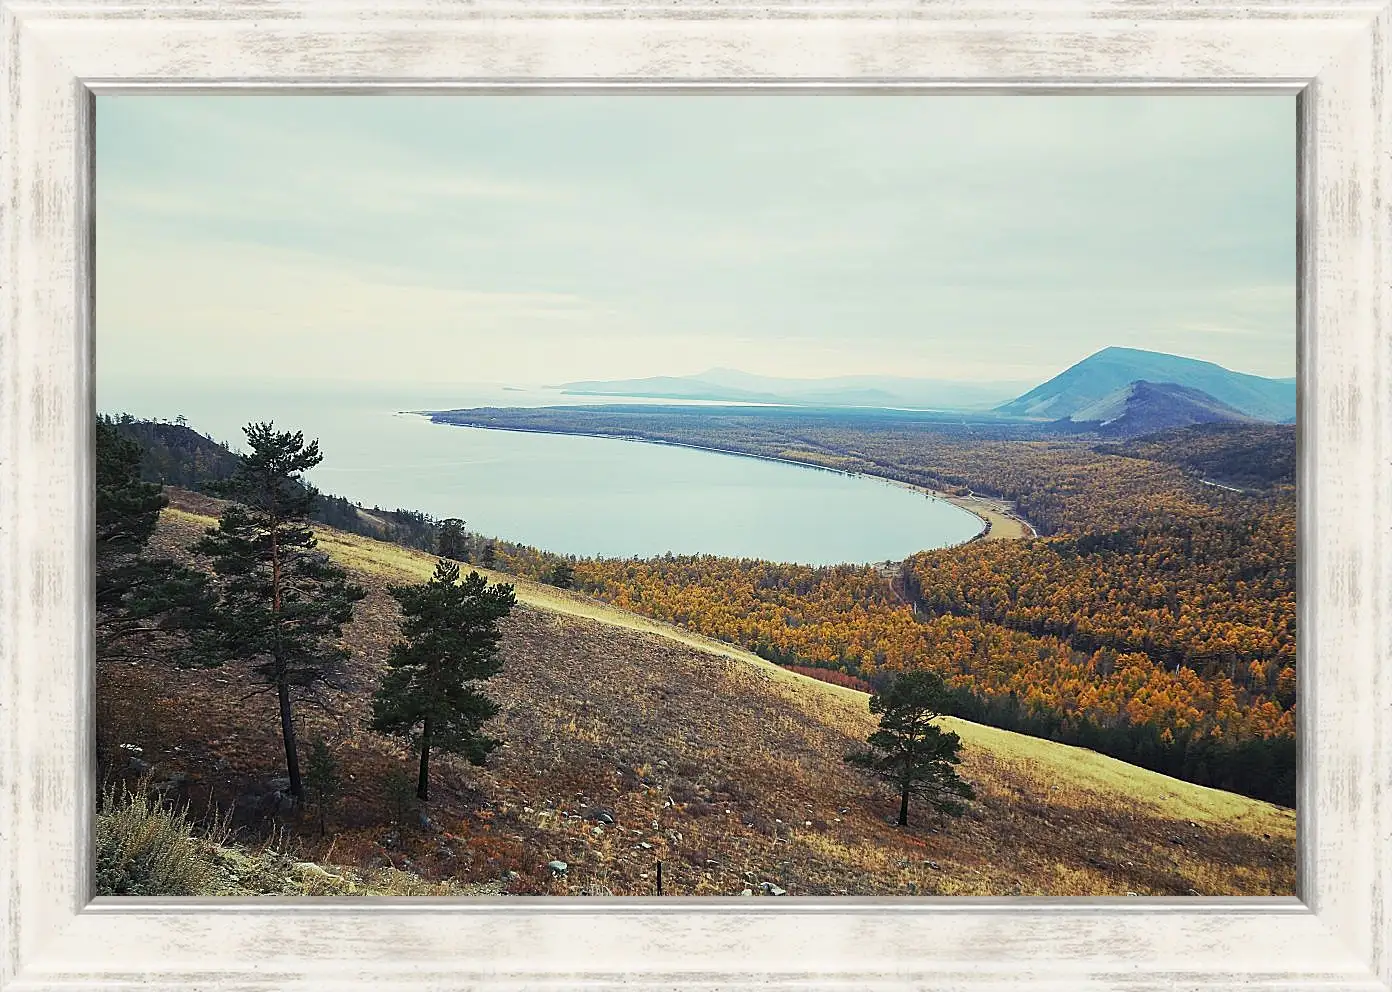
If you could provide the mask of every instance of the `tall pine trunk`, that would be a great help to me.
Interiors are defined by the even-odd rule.
[[[302,801],[303,791],[298,762],[296,741],[288,678],[285,664],[280,655],[279,629],[281,601],[281,569],[278,526],[277,520],[270,531],[272,558],[272,610],[275,635],[274,649],[276,654],[277,691],[283,739],[291,794],[298,803]]]
[[[431,718],[427,716],[424,721],[421,742],[421,757],[419,769],[417,796],[423,802],[428,800],[428,780],[432,730]]]
[[[911,784],[906,781],[903,785],[901,793],[901,800],[898,821],[898,826],[908,826],[908,816]]]

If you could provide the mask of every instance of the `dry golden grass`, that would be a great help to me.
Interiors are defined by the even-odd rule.
[[[864,694],[799,676],[740,650],[547,586],[491,574],[516,585],[519,605],[505,625],[504,671],[488,688],[503,709],[490,730],[507,742],[483,769],[438,759],[427,830],[402,822],[385,797],[385,780],[411,770],[410,754],[364,729],[371,691],[396,631],[397,613],[385,587],[429,576],[432,556],[325,529],[320,544],[370,591],[346,635],[355,655],[329,713],[304,704],[297,711],[302,740],[323,734],[341,761],[348,791],[322,840],[311,817],[290,823],[300,856],[371,872],[393,867],[423,878],[471,885],[499,881],[513,893],[651,894],[660,859],[668,894],[735,894],[769,881],[795,894],[1089,895],[1290,894],[1294,886],[1294,817],[1290,811],[1160,776],[1083,750],[959,721],[949,723],[964,739],[963,773],[980,795],[966,816],[939,824],[929,817],[902,831],[891,824],[898,803],[844,764],[840,757],[874,726]],[[184,673],[153,661],[103,668],[99,681],[100,737],[139,744],[160,770],[185,769],[193,803],[227,803],[279,772],[282,761],[272,698],[244,698],[251,688],[238,670]],[[184,498],[164,516],[157,542],[175,552],[210,521],[210,506]],[[560,879],[544,866],[555,858],[570,866]],[[612,826],[590,817],[598,808],[613,815]]]

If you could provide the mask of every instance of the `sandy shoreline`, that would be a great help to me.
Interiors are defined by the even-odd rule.
[[[979,517],[989,525],[989,529],[978,536],[978,540],[1013,540],[1037,536],[1032,526],[1012,511],[1004,501],[976,495],[956,496],[909,484],[901,484],[910,488],[951,503]]]
[[[495,425],[463,424],[435,420],[429,411],[402,411],[427,418],[432,424],[472,427],[476,429],[512,431],[524,433],[603,438],[679,447],[719,454],[750,458],[876,480],[950,503],[977,517],[983,524],[983,530],[963,544],[976,540],[1012,540],[1037,536],[1032,526],[1009,507],[1004,501],[976,495],[956,496],[926,487],[867,472],[848,471],[808,461],[691,443],[629,435]]]

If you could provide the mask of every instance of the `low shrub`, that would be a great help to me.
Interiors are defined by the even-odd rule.
[[[104,896],[173,896],[211,894],[217,876],[213,862],[193,832],[193,825],[188,819],[187,808],[177,809],[165,805],[141,783],[134,791],[128,786],[107,785],[102,791],[95,829],[96,894]]]

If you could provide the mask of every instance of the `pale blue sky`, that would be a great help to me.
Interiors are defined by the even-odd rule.
[[[1040,381],[1105,345],[1144,347],[1212,360],[1241,371],[1285,377],[1295,372],[1295,108],[1292,96],[1110,96],[512,96],[425,97],[106,96],[97,99],[97,319],[101,376],[255,377],[272,345],[292,375],[402,383],[465,381],[549,383],[571,379],[693,373],[718,364],[765,374],[815,377],[857,373]]]

